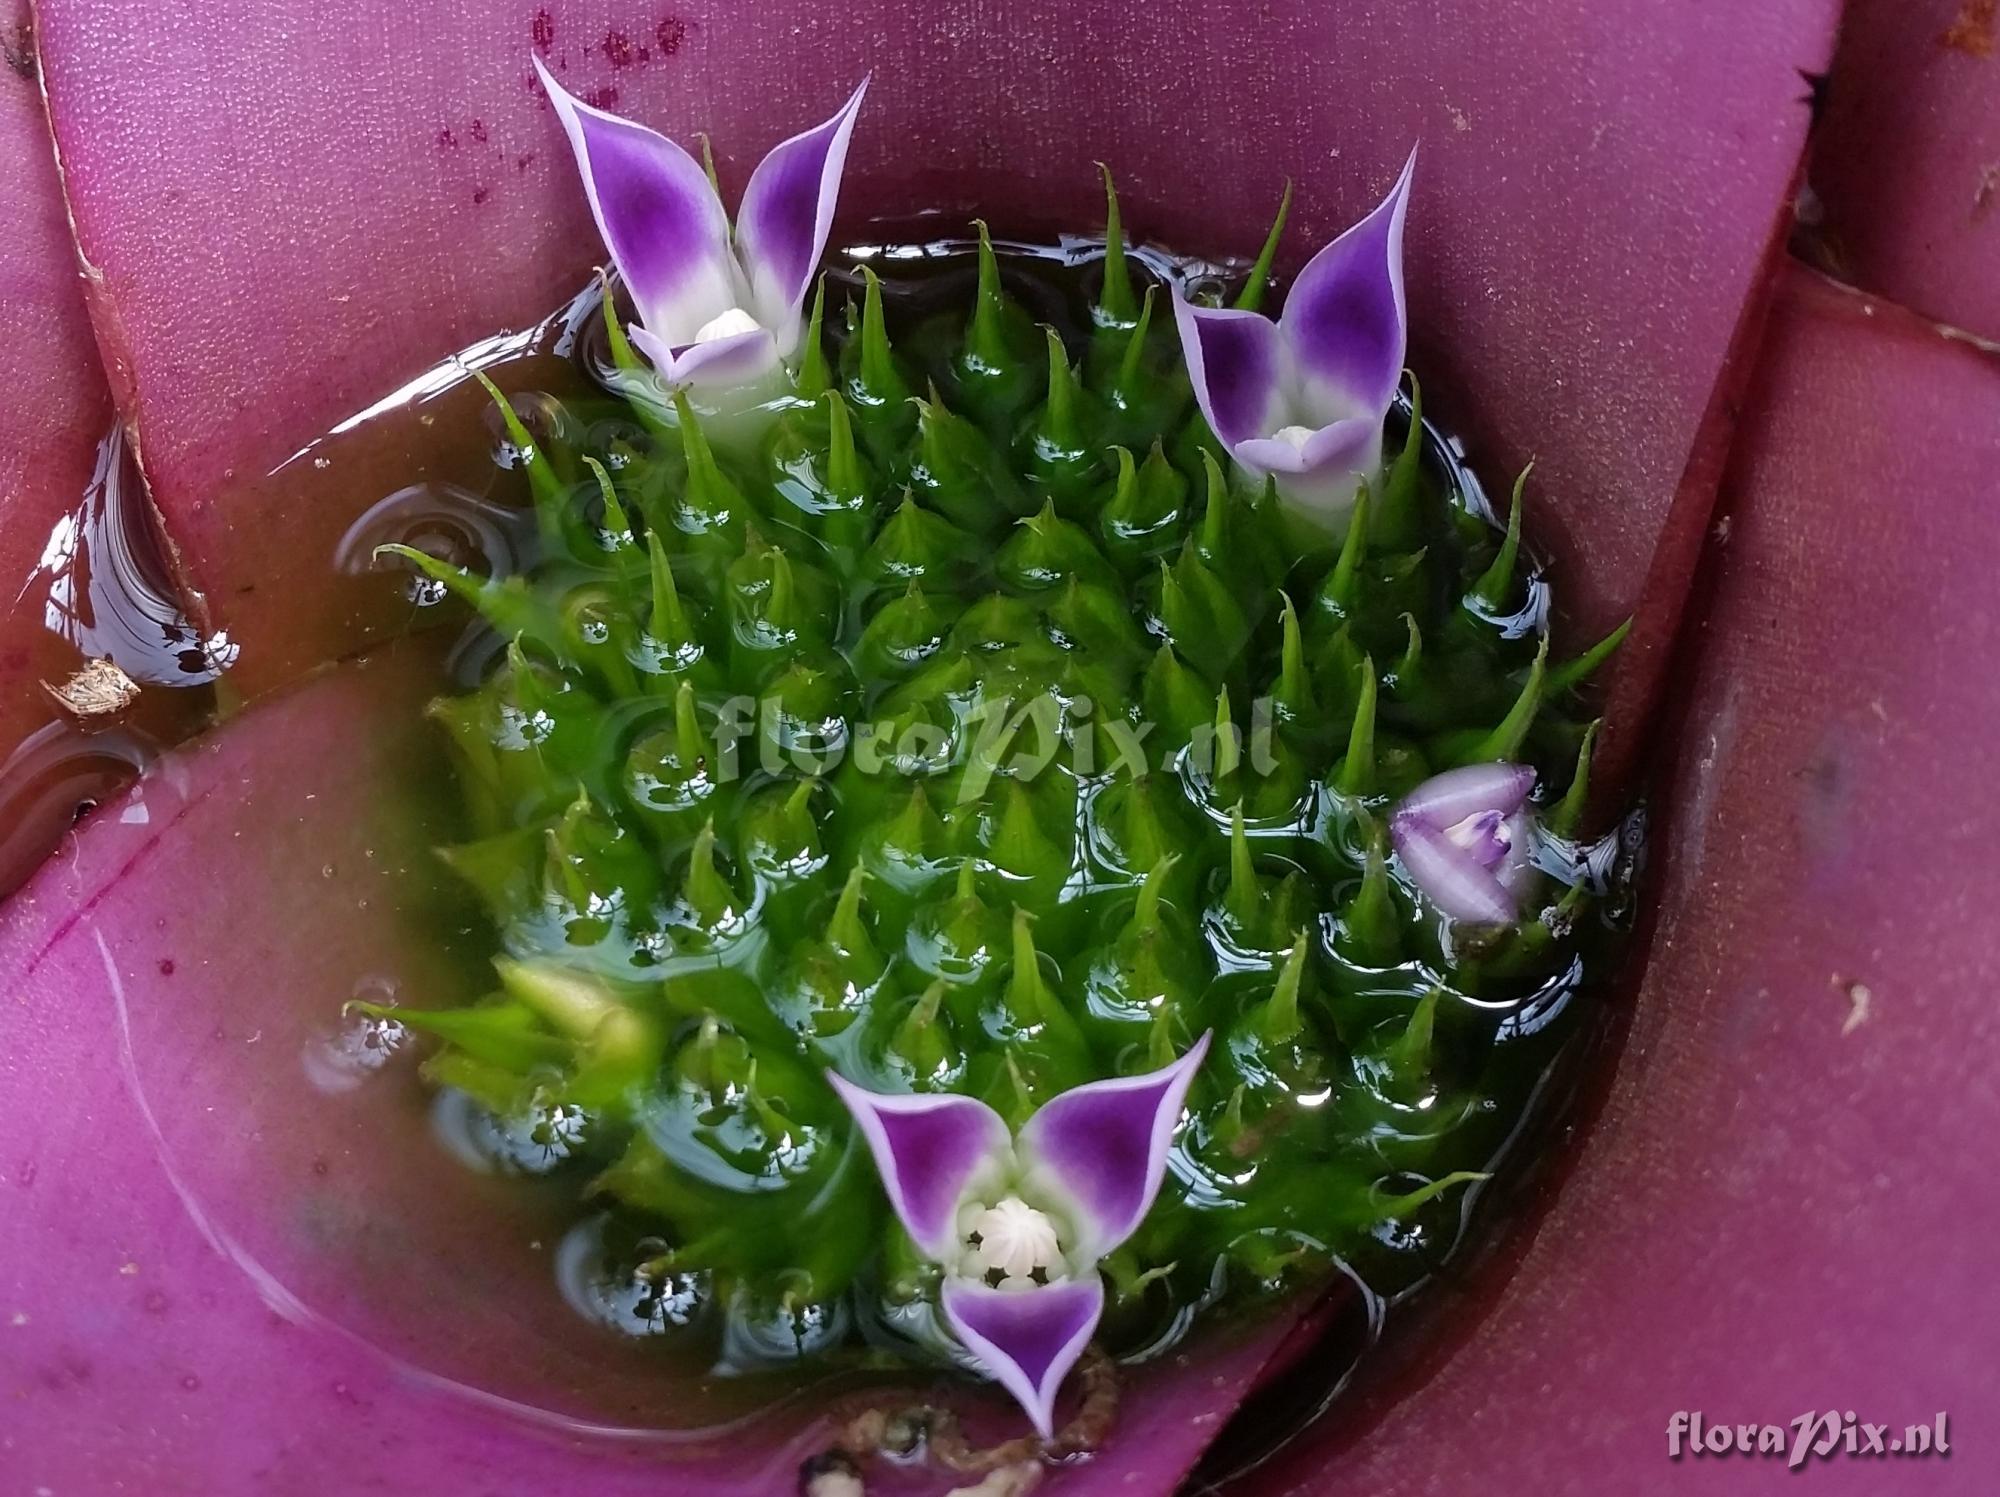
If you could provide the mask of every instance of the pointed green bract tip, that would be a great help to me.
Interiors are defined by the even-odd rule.
[[[684,455],[692,479],[697,469],[707,472],[715,471],[714,457],[684,389],[677,389],[672,392],[671,401],[676,414]]]
[[[1519,474],[1512,489],[1509,515],[1503,542],[1491,565],[1474,586],[1473,593],[1488,609],[1498,609],[1504,605],[1513,588],[1520,543],[1525,485],[1534,466],[1531,461]]]
[[[1125,245],[1120,209],[1111,170],[1101,161],[1098,165],[1102,175],[1106,197],[1106,250],[1103,285],[1096,311],[1100,325],[1122,327],[1132,323],[1135,315],[1135,303]]]
[[[1127,339],[1119,370],[1119,384],[1129,391],[1137,385],[1148,342],[1158,286],[1148,285],[1145,291],[1137,320],[1133,325]],[[1165,439],[1156,437],[1156,446]]]
[[[1377,1192],[1375,1198],[1382,1219],[1401,1219],[1448,1190],[1459,1185],[1482,1182],[1491,1178],[1489,1173],[1470,1171],[1454,1171],[1418,1189],[1399,1195],[1387,1195]]]
[[[975,223],[978,246],[977,290],[968,335],[969,344],[984,357],[1003,361],[1008,353],[1003,322],[1006,302],[997,259],[986,223],[978,219]]]
[[[617,545],[629,544],[632,539],[630,522],[618,497],[610,473],[597,458],[586,454],[582,459],[598,486],[602,504],[604,532]]]
[[[1229,880],[1225,896],[1225,907],[1239,928],[1249,929],[1256,919],[1261,907],[1261,888],[1244,820],[1243,807],[1239,801],[1231,810],[1229,856]]]
[[[726,917],[735,906],[736,895],[718,866],[716,853],[717,839],[713,818],[704,822],[693,843],[683,894],[688,905],[706,925],[713,925]]]
[[[1388,967],[1400,960],[1403,952],[1402,917],[1395,903],[1380,835],[1369,838],[1360,886],[1341,913],[1341,928],[1338,944],[1343,953],[1364,966]]]
[[[1164,891],[1167,881],[1180,861],[1180,854],[1165,852],[1155,860],[1143,879],[1134,905],[1133,922],[1140,930],[1150,931],[1159,929]]]
[[[683,767],[691,767],[705,756],[705,741],[700,722],[695,692],[692,684],[684,680],[680,683],[675,696],[675,747]],[[711,845],[713,841],[712,821],[707,828]]]
[[[922,782],[913,782],[911,792],[902,809],[885,831],[885,847],[906,858],[913,860],[926,857],[942,837],[943,826],[929,805],[929,800]]]
[[[525,451],[532,454],[536,445],[532,435],[522,421],[511,400],[482,369],[471,365],[463,365],[487,393],[500,415],[510,440]]]
[[[1377,781],[1375,731],[1378,696],[1378,681],[1372,658],[1364,654],[1361,669],[1361,685],[1345,756],[1336,785],[1341,794],[1350,798],[1366,797],[1374,793]]]
[[[1502,722],[1461,759],[1465,763],[1498,762],[1511,761],[1517,757],[1544,699],[1549,637],[1543,634],[1528,676],[1515,702]]]
[[[1423,443],[1423,424],[1420,386],[1413,372],[1405,370],[1411,389],[1410,425],[1406,438],[1383,484],[1382,501],[1376,527],[1379,543],[1387,550],[1405,550],[1417,544],[1424,531],[1424,517],[1421,511],[1421,463]]]
[[[1131,450],[1123,446],[1113,446],[1111,450],[1117,467],[1112,503],[1117,504],[1122,500],[1128,504],[1136,485],[1137,466]]]
[[[1288,177],[1284,184],[1280,202],[1273,222],[1247,280],[1233,303],[1237,310],[1259,311],[1271,282],[1271,273],[1280,240],[1292,203],[1293,185]]]
[[[826,295],[826,276],[822,273],[817,279],[809,318],[801,346],[801,361],[795,381],[799,395],[806,400],[816,400],[831,390],[834,382],[826,354],[823,332]]]
[[[1306,658],[1302,629],[1296,609],[1289,595],[1281,592],[1279,674],[1272,693],[1274,699],[1292,721],[1313,726],[1320,718]]]
[[[510,640],[510,651],[518,650],[523,639],[530,640],[561,659],[567,651],[560,622],[541,595],[531,590],[520,577],[488,578],[437,559],[415,547],[390,542],[376,547],[374,557],[397,556],[476,610],[494,630]]]
[[[1442,997],[1442,988],[1431,986],[1414,1008],[1402,1032],[1393,1039],[1385,1055],[1391,1074],[1406,1087],[1415,1088],[1428,1080],[1431,1068],[1436,1014]]]
[[[1548,677],[1547,692],[1552,697],[1573,689],[1594,674],[1618,649],[1630,634],[1634,620],[1629,616],[1604,638],[1581,655],[1551,670]]]
[[[703,170],[711,189],[719,199],[721,195],[721,190],[710,137],[706,131],[695,133],[700,146]]]
[[[835,494],[842,498],[855,497],[863,489],[864,484],[859,455],[855,444],[847,405],[837,390],[829,388],[824,393],[828,416],[827,479]]]
[[[1555,835],[1565,838],[1575,838],[1588,810],[1590,791],[1590,770],[1596,742],[1603,724],[1601,719],[1591,723],[1585,730],[1579,749],[1572,781],[1563,798],[1548,817],[1548,826]]]
[[[686,639],[690,632],[678,591],[670,559],[657,532],[649,532],[647,539],[651,593],[650,633],[657,642],[676,645]]]
[[[1235,774],[1241,763],[1241,742],[1233,720],[1229,693],[1226,687],[1217,693],[1212,726],[1214,744],[1213,754],[1212,777],[1218,784]]]
[[[891,350],[886,329],[886,321],[881,281],[871,266],[863,265],[862,270],[864,289],[862,325],[862,354],[864,375],[880,374],[886,377],[891,372],[888,365]]]
[[[1048,386],[1043,422],[1047,436],[1063,447],[1075,446],[1079,440],[1074,379],[1066,348],[1060,335],[1052,326],[1045,330],[1048,356]]]
[[[1407,644],[1395,667],[1395,673],[1399,684],[1406,686],[1414,679],[1421,662],[1423,650],[1423,638],[1415,613],[1404,613],[1401,617],[1406,626]]]
[[[1371,500],[1368,488],[1364,483],[1358,491],[1335,567],[1324,589],[1325,596],[1343,612],[1350,611],[1358,600],[1361,580],[1360,567],[1367,550],[1371,515]]]
[[[628,374],[641,373],[645,367],[633,348],[617,311],[616,302],[608,271],[600,269],[598,274],[601,291],[601,309],[610,353],[615,367]]]
[[[1011,969],[1006,995],[1007,1006],[1019,1022],[1053,1026],[1066,1040],[1072,1037],[1072,1027],[1056,995],[1050,988],[1041,967],[1039,954],[1033,935],[1033,915],[1016,905],[1011,923]]]
[[[1272,994],[1265,1009],[1260,1027],[1262,1038],[1269,1044],[1283,1044],[1297,1038],[1303,1028],[1300,1002],[1309,947],[1309,936],[1302,930],[1287,953]]]

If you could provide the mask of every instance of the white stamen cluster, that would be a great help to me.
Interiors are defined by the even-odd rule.
[[[694,335],[694,343],[701,344],[744,333],[757,331],[760,325],[753,315],[740,307],[732,307],[703,324]]]
[[[1028,1290],[1063,1277],[1063,1257],[1059,1230],[1053,1217],[1011,1194],[992,1204],[972,1203],[961,1209],[958,1225],[962,1244],[961,1273],[1002,1290]]]
[[[1294,450],[1302,451],[1307,443],[1314,434],[1314,429],[1301,425],[1287,425],[1273,433],[1274,439],[1289,444]]]

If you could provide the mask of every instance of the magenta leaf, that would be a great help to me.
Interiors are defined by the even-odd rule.
[[[1824,85],[1825,106],[1809,172],[1815,196],[1801,220],[1823,259],[1841,278],[1987,340],[2000,341],[2000,278],[1991,269],[2000,258],[2000,111],[1994,107],[1994,71],[2000,60],[2000,12],[1982,0],[1851,0],[1845,7],[1840,47]]]
[[[307,461],[263,479],[316,436],[479,337],[529,324],[581,287],[603,251],[523,49],[535,43],[566,89],[683,139],[705,129],[719,145],[724,182],[743,180],[772,121],[818,118],[826,77],[893,76],[851,161],[843,204],[855,224],[922,202],[1053,232],[1102,214],[1095,160],[1112,162],[1137,231],[1191,252],[1249,252],[1288,173],[1301,184],[1287,245],[1323,244],[1378,201],[1362,163],[1390,163],[1424,140],[1423,182],[1405,244],[1415,362],[1484,463],[1505,472],[1536,456],[1580,637],[1595,637],[1632,612],[1663,536],[1672,543],[1630,654],[1641,660],[1677,607],[1711,494],[1699,481],[1668,519],[1788,193],[1808,120],[1798,73],[1827,66],[1834,0],[1780,0],[1721,19],[1623,0],[1549,0],[1534,25],[1469,0],[1426,11],[1384,0],[1336,8],[1290,0],[1271,13],[1230,10],[1063,10],[1048,30],[1004,30],[941,56],[930,30],[786,0],[727,22],[690,22],[637,56],[654,23],[619,22],[626,45],[608,47],[602,7],[550,0],[500,18],[484,10],[427,11],[417,40],[407,6],[377,0],[321,11],[225,0],[173,17],[96,0],[39,0],[43,74],[84,258],[96,269],[93,312],[167,526],[219,626],[243,643],[238,688],[261,690],[402,623],[402,612],[371,605],[381,580],[340,577],[325,562],[356,514],[413,479],[413,456],[318,474]],[[478,439],[434,452],[424,477],[464,483],[484,470],[483,403],[453,398],[424,438],[455,422]],[[1117,57],[1174,56],[1141,109],[1098,82]],[[1232,142],[1259,144],[1249,170],[1191,170],[1191,141],[1223,163]],[[1314,70],[1272,68],[1275,36]]]
[[[1468,1287],[1449,1356],[1387,1409],[1379,1395],[1348,1411],[1365,1440],[1305,1440],[1258,1474],[1269,1491],[1467,1490],[1502,1466],[1538,1491],[1681,1490],[1664,1438],[1674,1409],[1760,1426],[1835,1406],[1903,1432],[1947,1412],[1947,1435],[1993,1402],[1984,1327],[2000,1320],[2000,1289],[1980,1248],[2000,1227],[1989,1161],[2000,1112],[1993,1076],[1993,933],[2000,798],[1967,790],[2000,780],[2000,705],[1989,666],[2000,646],[1990,560],[2000,549],[1991,439],[1911,443],[1910,432],[1993,433],[2000,374],[1991,356],[1905,312],[1792,268],[1781,287],[1728,482],[1729,527],[1710,552],[1716,579],[1678,678],[1685,709],[1651,841],[1658,913],[1623,1061],[1555,1199],[1508,1269]],[[1817,1473],[1864,1491],[1873,1478],[1837,1457]],[[1569,1434],[1597,1430],[1585,1478]],[[1919,495],[1922,503],[1863,502],[1862,495]]]

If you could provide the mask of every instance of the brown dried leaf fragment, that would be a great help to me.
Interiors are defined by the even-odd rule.
[[[43,680],[40,685],[57,706],[82,722],[115,716],[130,707],[140,693],[140,686],[118,666],[108,659],[92,658],[60,685]]]

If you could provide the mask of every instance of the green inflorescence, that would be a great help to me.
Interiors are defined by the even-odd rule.
[[[521,575],[489,580],[405,550],[407,561],[480,612],[506,646],[481,687],[433,705],[457,760],[468,834],[441,857],[478,896],[499,939],[492,993],[461,1008],[372,1010],[437,1036],[427,1075],[549,1142],[548,1161],[651,1241],[634,1271],[786,1333],[761,1342],[773,1358],[830,1348],[809,1326],[905,1326],[935,1279],[890,1217],[868,1159],[822,1076],[828,1066],[876,1089],[950,1089],[982,1096],[1016,1126],[1044,1099],[1081,1081],[1162,1065],[1214,1030],[1164,1193],[1137,1235],[1108,1261],[1113,1345],[1153,1345],[1218,1297],[1271,1292],[1340,1258],[1386,1289],[1420,1277],[1457,1235],[1458,1186],[1486,1169],[1573,1026],[1561,1000],[1606,922],[1580,919],[1593,894],[1551,878],[1520,927],[1447,933],[1392,863],[1385,812],[1428,773],[1497,756],[1536,763],[1551,832],[1574,836],[1592,735],[1571,695],[1604,652],[1549,662],[1541,585],[1519,549],[1520,489],[1501,535],[1407,404],[1408,432],[1337,544],[1294,532],[1271,492],[1236,487],[1194,410],[1154,264],[1113,245],[1095,280],[997,256],[981,228],[970,307],[914,319],[869,268],[855,292],[822,283],[793,397],[778,401],[752,440],[663,397],[537,439],[506,410],[533,485],[541,554]],[[1008,280],[1066,304],[1067,332],[1036,325]],[[628,376],[637,368],[612,317],[611,357]]]

